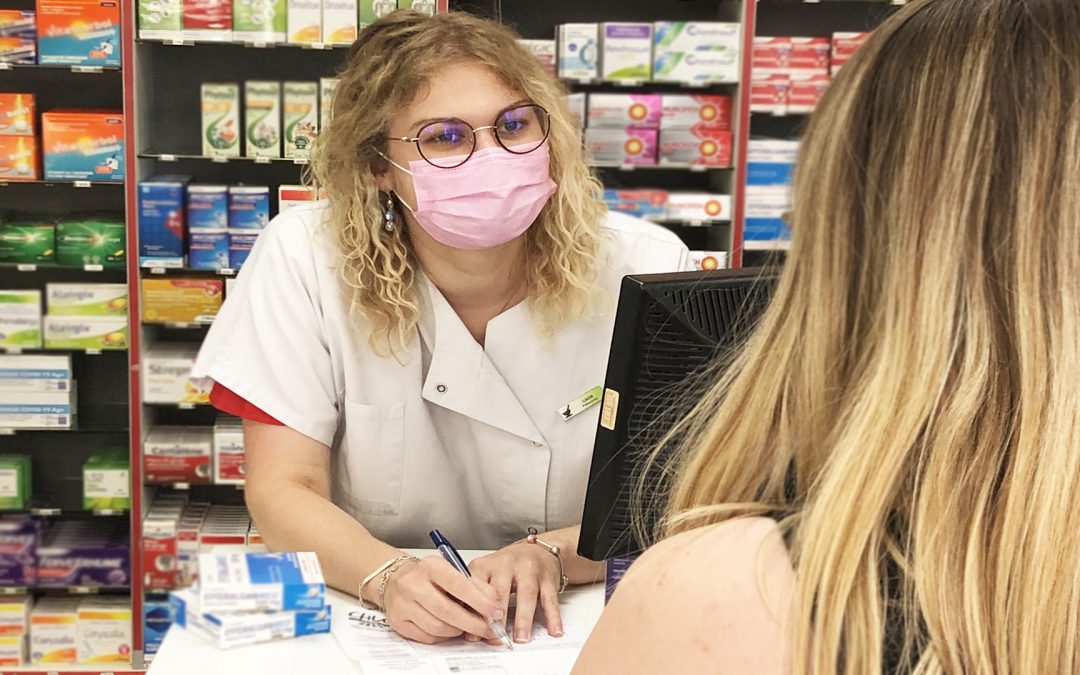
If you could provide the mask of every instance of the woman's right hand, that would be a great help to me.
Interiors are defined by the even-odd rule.
[[[498,595],[492,586],[478,579],[466,577],[440,557],[427,557],[404,565],[389,579],[382,599],[385,612],[393,630],[408,639],[427,644],[434,644],[464,635],[481,637],[490,640],[497,640],[487,622],[488,618],[500,622],[504,617]]]

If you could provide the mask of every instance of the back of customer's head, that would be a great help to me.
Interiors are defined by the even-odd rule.
[[[878,673],[890,638],[906,639],[906,663],[925,673],[1080,673],[1080,285],[1080,4],[1075,0],[917,0],[884,23],[842,71],[811,121],[801,150],[795,184],[792,250],[774,301],[745,353],[689,421],[694,440],[685,446],[667,521],[667,534],[746,514],[787,514],[799,587],[792,625],[797,673]]]

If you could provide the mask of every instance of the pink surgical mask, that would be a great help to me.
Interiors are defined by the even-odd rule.
[[[409,162],[409,170],[388,159],[396,167],[412,176],[417,203],[415,208],[405,204],[425,231],[436,241],[454,248],[472,250],[487,249],[509,242],[521,235],[531,226],[557,187],[549,172],[550,153],[547,143],[527,154],[513,154],[500,147],[493,147],[478,151],[462,165],[451,169],[438,168],[421,159]]]

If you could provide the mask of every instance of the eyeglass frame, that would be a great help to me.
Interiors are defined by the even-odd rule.
[[[452,169],[457,168],[467,163],[476,152],[477,146],[477,132],[485,130],[492,130],[496,143],[504,150],[512,154],[519,155],[530,154],[544,145],[550,137],[552,115],[547,109],[537,103],[524,102],[511,105],[497,113],[496,122],[503,115],[511,111],[527,107],[539,108],[546,116],[548,123],[545,129],[544,137],[531,149],[524,152],[516,152],[507,147],[500,138],[497,132],[498,125],[489,125],[473,128],[466,122],[458,118],[447,118],[426,123],[420,131],[432,125],[449,122],[458,122],[469,128],[473,135],[472,148],[464,160],[453,166],[439,166],[426,157],[419,144],[423,139],[419,137],[402,137],[386,136],[387,140],[414,143],[420,156],[429,164],[440,169]]]

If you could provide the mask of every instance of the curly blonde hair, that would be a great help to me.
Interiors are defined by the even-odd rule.
[[[351,312],[369,322],[371,346],[380,354],[391,354],[411,343],[420,312],[415,293],[418,266],[405,230],[387,233],[382,229],[384,208],[374,174],[386,165],[378,153],[386,151],[387,128],[392,115],[410,102],[427,81],[449,62],[464,62],[484,65],[508,88],[551,112],[550,148],[552,177],[559,186],[527,234],[527,275],[529,306],[544,331],[550,333],[587,312],[596,289],[596,264],[600,242],[600,227],[606,213],[600,184],[587,165],[579,131],[566,104],[564,88],[546,72],[533,54],[520,45],[514,32],[501,24],[458,12],[429,17],[418,12],[397,11],[364,29],[351,49],[334,96],[331,119],[315,146],[310,176],[328,194],[330,207],[323,226],[335,242]]]

